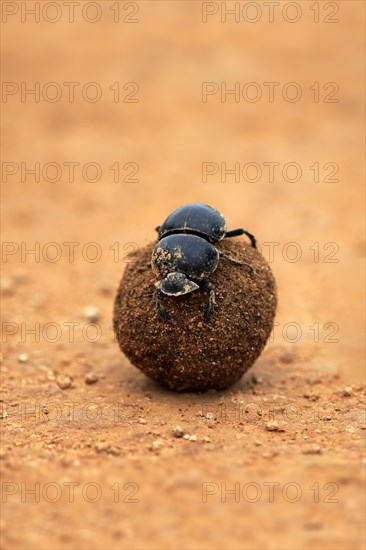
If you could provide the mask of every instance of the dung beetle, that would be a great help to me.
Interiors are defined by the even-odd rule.
[[[155,283],[155,298],[158,311],[163,320],[167,321],[170,317],[161,300],[161,294],[178,297],[196,290],[200,288],[209,293],[209,301],[205,316],[209,317],[214,313],[216,305],[214,287],[207,279],[216,271],[220,257],[234,264],[245,265],[252,271],[251,265],[240,262],[218,250],[214,245],[225,238],[246,234],[249,238],[252,246],[256,249],[256,240],[254,236],[244,229],[226,230],[226,221],[220,212],[208,205],[197,203],[193,203],[180,207],[167,217],[164,223],[156,228],[158,235],[158,241],[152,253],[152,270],[159,277],[159,281]]]

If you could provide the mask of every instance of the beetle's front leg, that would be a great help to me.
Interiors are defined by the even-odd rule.
[[[170,316],[163,304],[160,295],[161,297],[161,291],[157,288],[155,288],[154,293],[156,308],[157,309],[160,316],[163,321],[166,322],[170,320]]]
[[[209,301],[208,306],[205,313],[205,317],[207,318],[211,317],[214,313],[216,304],[214,288],[213,284],[211,283],[206,279],[204,279],[200,284],[201,288],[207,292],[209,293]]]

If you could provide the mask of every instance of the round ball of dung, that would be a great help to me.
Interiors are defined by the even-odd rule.
[[[156,306],[154,292],[157,279],[151,268],[151,254],[156,243],[152,243],[139,250],[135,257],[136,261],[126,267],[116,296],[114,308],[114,330],[121,349],[133,365],[157,382],[173,390],[182,391],[202,391],[210,389],[224,389],[236,382],[251,367],[262,351],[272,330],[277,301],[275,280],[268,264],[261,254],[243,239],[231,238],[216,245],[217,249],[234,259],[249,265],[240,265],[220,258],[216,271],[208,279],[214,286],[216,298],[215,312],[211,317],[205,318],[209,296],[205,290],[201,289],[179,297],[162,295],[162,301],[171,318],[165,323]]]

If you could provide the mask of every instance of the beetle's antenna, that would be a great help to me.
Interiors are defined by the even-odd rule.
[[[242,262],[223,253],[224,252],[219,252],[220,257],[224,259],[230,263],[240,265],[244,265],[249,268],[250,271],[253,272],[253,270],[252,266],[245,262]]]

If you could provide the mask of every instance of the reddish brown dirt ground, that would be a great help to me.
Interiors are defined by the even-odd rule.
[[[51,23],[55,7],[41,13],[39,24],[20,11],[35,2],[3,2],[2,62],[7,101],[2,103],[3,146],[3,227],[2,309],[3,337],[1,422],[2,506],[2,547],[8,549],[360,549],[365,547],[364,456],[365,427],[363,369],[364,340],[363,281],[363,125],[364,7],[362,1],[296,2],[302,11],[297,22],[288,22],[297,15],[282,2],[272,24],[265,12],[255,24],[244,19],[255,17],[242,1],[239,22],[216,13],[202,21],[202,9],[220,10],[221,3],[173,1],[110,2],[105,0],[83,13],[76,5],[73,24],[69,22],[64,1],[59,3],[61,20]],[[279,301],[275,329],[264,352],[243,379],[225,392],[175,394],[159,387],[134,368],[120,352],[111,330],[114,295],[127,260],[133,260],[133,251],[152,240],[155,228],[175,206],[194,201],[209,203],[223,211],[230,227],[243,226],[255,234],[277,280]],[[240,98],[219,96],[223,81],[229,89],[240,83]],[[240,176],[220,172],[222,162],[230,169],[240,162]],[[202,101],[203,82],[211,83],[212,94]],[[67,82],[76,82],[74,102],[69,100]],[[39,102],[24,89],[36,88],[40,86]],[[97,89],[103,93],[97,102],[88,100]],[[26,171],[39,163],[39,178]],[[269,82],[275,83],[273,101],[268,98]],[[263,96],[256,102],[249,100],[258,89]],[[120,6],[119,23],[112,20]],[[94,24],[85,19],[101,15]],[[297,103],[290,99],[301,90]],[[61,90],[60,99],[48,100]]]

